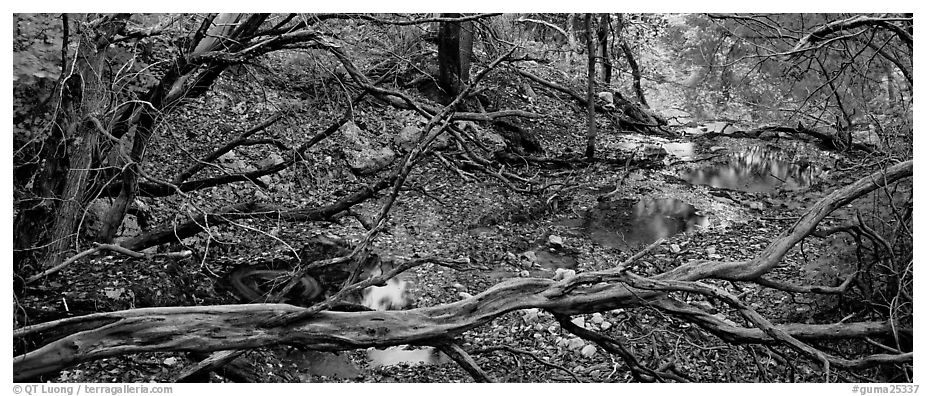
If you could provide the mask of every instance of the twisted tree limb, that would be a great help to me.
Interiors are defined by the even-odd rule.
[[[37,349],[14,358],[14,379],[20,381],[57,370],[79,362],[140,352],[161,351],[197,351],[208,352],[230,349],[247,349],[280,344],[302,345],[317,350],[344,350],[415,343],[422,344],[432,343],[480,326],[505,313],[524,308],[540,308],[559,315],[579,314],[649,304],[679,315],[698,319],[694,322],[721,332],[743,336],[740,340],[766,342],[770,339],[784,341],[810,355],[820,356],[802,347],[795,339],[827,336],[831,338],[851,333],[866,335],[880,333],[883,323],[841,323],[826,325],[775,325],[752,315],[751,321],[762,324],[761,328],[751,329],[710,319],[706,315],[665,298],[666,291],[683,290],[710,294],[716,291],[693,283],[699,279],[756,280],[773,268],[796,243],[812,233],[817,224],[832,211],[871,191],[912,175],[912,161],[907,161],[865,177],[850,185],[835,191],[817,203],[752,260],[731,262],[694,261],[649,278],[629,278],[624,264],[615,269],[587,273],[576,280],[567,279],[557,282],[549,279],[525,278],[506,280],[475,296],[453,303],[404,311],[356,312],[308,311],[304,308],[281,304],[223,305],[219,306],[146,308],[68,318],[14,330],[14,338],[47,334],[67,334]],[[904,362],[912,360],[912,353],[894,355],[876,355],[854,360],[823,356],[827,360],[846,367],[862,367],[874,364]],[[736,307],[750,316],[746,308]],[[733,305],[737,300],[726,299]]]

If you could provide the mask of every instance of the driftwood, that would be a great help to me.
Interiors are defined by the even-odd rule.
[[[796,339],[828,339],[890,333],[890,322],[771,325],[761,317],[749,317],[760,326],[749,328],[723,322],[692,306],[666,297],[666,290],[684,290],[697,293],[719,293],[714,288],[695,281],[708,278],[752,282],[773,269],[790,249],[813,232],[821,220],[834,210],[869,192],[912,175],[912,161],[906,161],[865,177],[830,194],[818,202],[753,259],[744,261],[693,261],[649,278],[641,278],[631,273],[630,259],[607,270],[583,273],[560,281],[536,278],[509,279],[475,296],[452,303],[403,311],[359,312],[318,311],[306,316],[304,308],[282,304],[264,304],[146,308],[68,318],[14,330],[14,338],[47,334],[66,334],[33,351],[14,357],[14,380],[21,381],[54,371],[79,362],[140,352],[163,351],[193,351],[208,352],[231,349],[247,349],[282,344],[301,345],[311,349],[332,351],[409,344],[435,343],[484,324],[503,314],[517,309],[540,308],[557,315],[572,315],[648,304],[689,320],[728,340],[743,342],[766,342],[770,340],[784,340],[801,352],[816,358],[821,357],[837,366],[852,367],[912,361],[912,353],[874,355],[854,360],[832,358],[801,343]]]

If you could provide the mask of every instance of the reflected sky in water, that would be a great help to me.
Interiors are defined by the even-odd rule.
[[[745,151],[731,154],[728,163],[689,171],[681,176],[693,184],[698,184],[741,191],[762,193],[780,190],[799,190],[810,186],[823,175],[821,167],[806,160],[795,161],[790,153],[776,148],[756,146]]]
[[[709,227],[709,220],[694,207],[680,200],[665,197],[664,199],[622,200],[610,202],[601,202],[587,213],[582,226],[589,235],[590,239],[603,246],[624,250],[631,249],[680,233],[694,230],[699,227]]]
[[[371,367],[376,367],[403,364],[415,365],[418,364],[441,364],[450,362],[449,358],[432,347],[413,348],[405,346],[388,347],[382,350],[370,348],[367,352],[367,357],[370,359]]]

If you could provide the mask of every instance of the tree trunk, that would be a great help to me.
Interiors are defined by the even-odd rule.
[[[441,87],[451,99],[462,91],[464,85],[468,83],[473,41],[472,21],[464,22],[440,22],[438,45],[439,82]],[[444,13],[441,17],[452,18],[458,18],[463,14],[453,13]]]
[[[62,126],[66,140],[60,145],[56,155],[63,155],[67,166],[64,185],[60,197],[60,202],[56,208],[48,236],[50,241],[42,261],[42,267],[50,267],[60,263],[74,240],[76,227],[83,215],[83,210],[90,199],[88,189],[96,172],[91,170],[100,139],[96,125],[88,119],[92,117],[100,118],[108,109],[109,93],[100,73],[104,70],[109,41],[125,22],[127,15],[117,15],[112,17],[100,27],[92,30],[84,30],[83,24],[77,23],[76,36],[78,42],[75,58],[74,68],[65,83],[67,91],[61,99],[63,103],[72,102],[72,106],[67,106],[63,115],[67,120]],[[17,232],[29,232],[24,229]]]
[[[639,102],[645,107],[649,107],[644,94],[641,83],[642,75],[638,64],[629,45],[623,36],[623,27],[624,23],[622,14],[618,14],[618,31],[620,32],[617,39],[621,48],[623,54],[631,70],[633,81],[633,88]]]
[[[605,85],[609,85],[611,83],[612,73],[612,65],[609,50],[609,44],[608,37],[610,33],[610,14],[606,13],[602,13],[599,17],[599,25],[597,30],[597,34],[599,51],[602,67],[601,79]]]
[[[894,85],[894,75],[893,66],[886,62],[884,67],[887,80],[886,82],[887,86],[888,101],[892,104],[896,102],[896,93]]]
[[[586,98],[587,102],[588,121],[587,142],[585,153],[586,158],[590,160],[594,158],[595,154],[595,143],[597,135],[597,131],[595,119],[595,102],[594,98],[595,94],[595,56],[594,37],[592,33],[592,15],[587,13],[584,19],[585,27],[587,34],[586,36],[588,65],[588,71],[587,75],[588,79],[587,92]]]
[[[566,22],[566,37],[569,47],[567,53],[567,63],[571,66],[573,63],[574,57],[579,51],[579,47],[576,40],[575,27],[575,21],[577,14],[570,13],[567,17]]]
[[[155,114],[184,97],[188,98],[203,95],[225,69],[224,65],[214,66],[206,66],[195,78],[196,82],[185,90],[175,88],[184,82],[190,74],[197,73],[196,67],[183,66],[178,64],[176,68],[186,70],[169,71],[145,95],[146,105],[136,104],[126,109],[113,135],[120,138],[131,131],[135,132],[129,138],[132,143],[132,148],[127,161],[123,158],[118,164],[123,173],[119,192],[113,204],[102,220],[102,227],[96,239],[104,243],[111,243],[138,193],[138,173],[144,160],[144,154],[156,124]],[[243,45],[238,39],[253,34],[266,19],[267,14],[243,14],[230,13],[217,15],[214,19],[206,19],[213,22],[202,39],[192,47],[191,54],[217,50],[236,49]]]

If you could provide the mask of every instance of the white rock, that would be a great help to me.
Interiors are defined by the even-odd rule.
[[[274,165],[284,162],[284,159],[280,155],[273,151],[268,157],[258,161],[257,166],[259,168],[267,168]]]
[[[462,291],[458,293],[458,295],[460,298],[461,299],[467,299],[472,297],[471,293],[463,292]]]
[[[580,316],[572,319],[571,322],[577,326],[583,328],[585,327],[585,321],[583,317],[581,316]]]
[[[563,245],[563,238],[557,235],[550,235],[548,238],[548,244],[552,247],[557,248],[561,248]]]
[[[521,270],[519,274],[520,277],[530,277],[530,272],[527,270]]]
[[[681,250],[680,246],[677,244],[670,244],[670,250],[674,253],[679,253]]]
[[[539,309],[535,308],[529,308],[531,309],[526,309],[522,311],[522,319],[527,323],[531,323],[535,322],[539,320]]]
[[[527,251],[521,254],[521,256],[522,264],[526,266],[531,266],[538,261],[537,260],[536,252],[532,251]]]
[[[610,322],[606,321],[605,321],[600,324],[601,331],[602,330],[606,330],[613,326],[612,325]]]
[[[577,350],[585,346],[586,344],[584,340],[580,338],[571,338],[566,341],[566,347],[571,350]]]
[[[597,352],[597,348],[593,345],[586,345],[581,349],[580,354],[586,358],[590,358],[594,356]]]
[[[591,321],[596,324],[600,324],[604,322],[604,319],[600,312],[599,314],[597,312],[593,314],[591,318]]]
[[[384,168],[394,161],[396,155],[394,151],[388,147],[375,148],[367,147],[358,150],[356,149],[345,148],[343,151],[347,162],[351,169],[360,174],[370,174],[375,173]]]
[[[569,279],[576,276],[576,271],[571,269],[557,268],[555,271],[554,280],[558,281],[561,280]]]
[[[173,366],[177,364],[178,363],[178,359],[175,357],[171,357],[164,359],[164,361],[162,363],[167,366]]]
[[[863,130],[859,131],[852,131],[852,142],[858,144],[862,144],[871,147],[875,149],[881,149],[883,145],[879,135],[875,131],[869,130]]]
[[[710,255],[715,254],[716,252],[716,248],[714,247],[709,247],[705,249],[705,252]]]
[[[465,286],[459,283],[455,283],[451,285],[451,287],[457,290],[465,290],[466,288]]]

